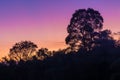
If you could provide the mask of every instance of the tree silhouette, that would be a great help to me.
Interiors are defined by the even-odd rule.
[[[93,36],[94,38],[93,33],[97,32],[95,33],[99,33],[101,30],[103,26],[103,19],[99,12],[90,8],[86,9],[88,10],[84,9],[80,9],[75,12],[72,17],[70,23],[67,28],[67,32],[70,34],[66,37],[66,43],[70,45],[72,48],[73,49],[79,49],[79,47],[83,47],[87,50],[89,50],[91,48],[91,44],[94,39],[93,40]]]
[[[48,57],[49,54],[47,53],[49,53],[47,48],[41,48],[41,50],[40,48],[36,54],[37,58],[41,60],[42,60],[47,57]]]
[[[30,59],[35,51],[36,51],[37,45],[30,41],[23,41],[16,43],[10,50],[9,55],[10,59],[18,61],[22,60],[26,60]]]

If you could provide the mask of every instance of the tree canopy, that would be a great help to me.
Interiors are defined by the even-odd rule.
[[[66,43],[69,44],[74,50],[74,48],[79,49],[81,47],[86,48],[86,50],[90,50],[91,46],[92,48],[92,43],[93,43],[95,39],[93,39],[100,36],[94,35],[95,34],[100,33],[103,27],[103,20],[104,22],[103,18],[99,12],[93,9],[89,8],[87,9],[82,9],[76,10],[76,11],[73,15],[70,21],[70,23],[67,28],[68,36],[66,38]]]
[[[9,55],[10,59],[16,60],[17,61],[22,60],[26,60],[30,58],[36,50],[37,46],[37,45],[30,41],[23,41],[16,43],[10,50]]]

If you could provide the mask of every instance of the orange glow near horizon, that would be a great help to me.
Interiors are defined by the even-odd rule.
[[[41,48],[47,48],[51,51],[55,50],[56,51],[57,50],[66,48],[68,46],[64,43],[66,42],[48,42],[50,41],[46,42],[42,42],[44,43],[31,41],[33,42],[38,46],[37,50]],[[12,46],[16,43],[9,43],[9,45],[7,45],[7,44],[0,48],[1,51],[0,58],[5,56],[9,54],[9,49],[13,47]]]

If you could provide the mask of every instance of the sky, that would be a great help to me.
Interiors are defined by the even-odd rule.
[[[65,40],[65,39],[68,34],[66,29],[70,21],[70,19],[75,11],[75,10],[85,8],[85,9],[90,8],[92,8],[99,11],[103,17],[104,19],[104,29],[107,29],[105,28],[112,30],[112,32],[119,32],[120,26],[120,4],[120,0],[0,0],[0,56],[3,56],[9,53],[9,49],[17,42],[19,42],[25,40],[29,40],[33,42],[38,45],[39,48],[44,47],[48,48],[50,50],[56,50],[61,48],[62,49],[66,47]]]

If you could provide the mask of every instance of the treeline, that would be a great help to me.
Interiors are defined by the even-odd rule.
[[[91,79],[94,80],[109,80],[112,78],[114,79],[119,78],[120,68],[120,47],[107,47],[103,48],[101,45],[101,47],[97,47],[90,51],[87,51],[83,49],[81,49],[77,52],[72,52],[65,54],[63,50],[55,52],[52,56],[49,56],[43,59],[42,60],[34,56],[33,55],[32,59],[26,60],[21,60],[17,62],[13,60],[10,60],[4,63],[4,62],[0,64],[0,79],[3,80],[36,80],[34,79],[41,80],[74,80],[72,79],[87,80]]]
[[[90,80],[88,79],[95,80],[120,80],[120,40],[115,40],[111,34],[112,34],[111,30],[102,30],[104,21],[100,13],[93,9],[89,8],[87,9],[82,9],[76,10],[76,11],[73,15],[67,28],[68,35],[65,40],[69,47],[65,49],[56,51],[50,51],[46,48],[42,48],[37,50],[37,45],[30,41],[22,41],[15,44],[10,50],[8,56],[2,58],[2,62],[0,64],[0,80],[77,80],[75,79],[82,80]]]

